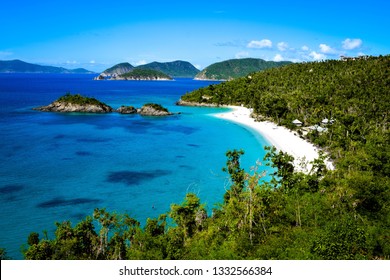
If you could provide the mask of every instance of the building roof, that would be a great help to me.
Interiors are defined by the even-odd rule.
[[[302,122],[297,119],[296,118],[295,120],[291,122],[294,124],[302,124]]]

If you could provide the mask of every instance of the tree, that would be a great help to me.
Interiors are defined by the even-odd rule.
[[[224,198],[225,203],[229,201],[232,198],[239,198],[239,195],[242,191],[245,185],[245,174],[244,169],[241,168],[240,163],[240,156],[244,155],[244,150],[234,150],[226,152],[227,160],[227,167],[223,168],[223,171],[228,172],[232,181],[232,185],[230,189],[225,193]]]
[[[169,215],[183,232],[186,238],[191,237],[196,231],[201,229],[202,222],[207,216],[203,206],[200,203],[200,199],[193,193],[188,193],[184,201],[181,205],[173,204],[171,206],[171,210]]]

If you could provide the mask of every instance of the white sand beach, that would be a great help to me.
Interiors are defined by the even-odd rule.
[[[306,173],[312,168],[309,164],[306,168],[300,166],[301,161],[308,163],[319,157],[318,150],[314,145],[303,139],[296,133],[284,127],[276,125],[277,124],[267,121],[257,122],[252,118],[250,116],[251,111],[247,108],[238,106],[229,106],[232,110],[232,111],[225,113],[214,114],[214,116],[220,118],[237,123],[250,128],[250,130],[260,134],[278,149],[291,155],[295,158],[294,164],[296,171],[302,171]],[[326,164],[328,169],[333,170],[334,168],[331,162],[327,161]]]

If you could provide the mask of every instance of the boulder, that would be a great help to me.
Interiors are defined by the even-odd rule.
[[[116,111],[121,114],[135,114],[137,113],[137,109],[135,107],[131,106],[122,106],[120,107],[116,110]]]
[[[165,116],[172,115],[172,113],[170,112],[165,108],[160,105],[151,103],[147,104],[145,104],[142,108],[138,109],[138,113],[141,115],[146,116]]]

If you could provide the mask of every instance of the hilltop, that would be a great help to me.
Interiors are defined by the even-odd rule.
[[[109,76],[111,76],[115,74],[117,75],[121,75],[126,73],[129,72],[134,69],[134,66],[129,63],[125,62],[124,63],[120,63],[113,66],[103,71],[102,74]]]
[[[172,77],[192,78],[196,76],[199,72],[200,71],[191,64],[191,63],[185,61],[181,61],[180,60],[176,61],[163,63],[158,62],[154,62],[136,67],[138,69],[147,69],[159,71],[164,73]]]
[[[29,63],[19,60],[11,60],[7,61],[0,61],[0,73],[49,73],[72,74],[91,74],[95,72],[87,70],[83,68],[72,69],[68,69],[61,67],[48,66],[44,66],[36,64]]]
[[[286,61],[278,62],[270,61],[266,61],[261,59],[249,58],[242,59],[233,59],[220,62],[212,64],[204,69],[194,77],[198,80],[230,80],[236,78],[245,76],[253,72],[256,72],[271,68],[278,67],[285,65],[291,64],[293,62]]]

